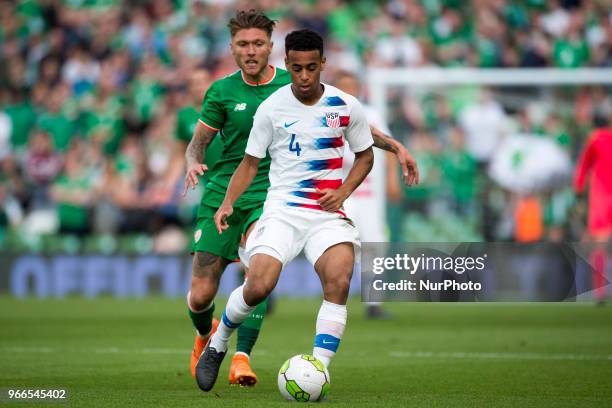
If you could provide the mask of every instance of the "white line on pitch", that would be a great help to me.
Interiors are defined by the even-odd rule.
[[[458,352],[406,351],[390,351],[388,356],[396,358],[444,359],[487,360],[546,360],[569,361],[612,361],[612,355],[563,354],[545,353],[530,353],[526,352],[522,353],[500,352]],[[44,347],[4,347],[0,349],[0,353],[84,353],[107,354],[132,354],[185,355],[190,353],[191,349],[165,348],[140,348],[134,349],[114,347],[98,348],[71,348],[64,349]],[[254,350],[254,355],[261,356],[279,354],[263,350]]]
[[[431,352],[417,351],[413,352],[397,351],[391,351],[388,356],[399,358],[415,358],[454,359],[460,359],[475,360],[479,359],[486,360],[549,360],[572,361],[612,361],[612,355],[595,355],[571,354],[526,353],[490,352]]]
[[[187,348],[183,349],[171,348],[142,348],[134,349],[114,347],[96,348],[66,348],[32,347],[0,347],[0,353],[76,353],[114,354],[157,354],[180,355],[185,355],[190,354],[191,350]],[[266,355],[269,353],[265,350],[254,350],[252,354],[259,355]]]

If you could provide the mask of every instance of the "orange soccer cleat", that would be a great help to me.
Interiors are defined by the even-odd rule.
[[[196,334],[194,345],[191,356],[191,362],[190,366],[191,370],[191,374],[195,379],[195,374],[196,366],[198,362],[199,358],[203,351],[210,337],[218,328],[219,322],[216,318],[213,318],[211,331],[209,335],[203,338]]]
[[[250,365],[248,356],[241,354],[237,354],[233,356],[230,368],[229,375],[229,384],[238,384],[242,386],[254,386],[257,382],[257,377],[251,368]]]

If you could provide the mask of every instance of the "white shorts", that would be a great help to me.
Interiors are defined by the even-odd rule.
[[[359,261],[361,243],[357,229],[349,220],[336,213],[332,213],[316,210],[277,206],[263,208],[264,212],[249,236],[245,248],[249,258],[258,253],[267,254],[279,260],[284,266],[293,259],[303,250],[308,261],[313,265],[326,250],[334,245],[345,242],[352,243],[355,251],[355,260]]]

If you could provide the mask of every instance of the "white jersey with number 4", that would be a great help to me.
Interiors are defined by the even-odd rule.
[[[272,160],[269,177],[271,182],[266,201],[266,207],[277,206],[322,210],[316,199],[321,198],[317,190],[336,189],[342,184],[344,150],[347,143],[351,152],[360,152],[372,146],[373,141],[364,109],[356,98],[332,86],[324,84],[324,92],[318,102],[312,106],[303,104],[294,95],[289,84],[269,96],[258,108],[245,152],[254,157],[263,158],[268,150]],[[338,212],[344,217],[344,210]]]
[[[246,251],[249,257],[260,253],[276,258],[284,265],[302,251],[313,266],[327,249],[340,243],[352,243],[358,261],[361,245],[357,229],[347,218],[343,208],[333,214],[322,209],[316,200],[320,198],[320,190],[339,188],[344,177],[342,172],[345,144],[354,152],[360,152],[370,147],[373,142],[363,108],[355,98],[329,85],[324,85],[324,92],[318,102],[311,106],[302,104],[292,93],[290,84],[274,93],[262,103],[256,113],[245,153],[262,159],[268,150],[271,157],[270,186],[262,215],[246,243]]]

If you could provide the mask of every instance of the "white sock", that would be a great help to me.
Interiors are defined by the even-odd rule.
[[[223,352],[227,350],[230,336],[250,314],[255,308],[255,306],[250,306],[245,302],[243,294],[243,284],[231,293],[224,311],[219,325],[217,330],[211,338],[210,346],[215,348],[217,352]]]
[[[316,325],[316,334],[313,351],[313,356],[320,360],[327,367],[335,354],[339,345],[346,325],[347,315],[347,310],[346,305],[335,304],[324,300],[318,313]]]

